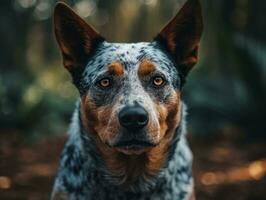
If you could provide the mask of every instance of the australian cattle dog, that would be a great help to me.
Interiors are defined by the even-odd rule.
[[[192,155],[186,140],[186,107],[181,98],[181,92],[188,73],[198,60],[198,50],[203,28],[201,8],[199,0],[188,0],[179,12],[151,42],[129,43],[109,43],[70,8],[65,3],[57,3],[54,13],[54,26],[56,38],[62,53],[64,67],[70,72],[73,82],[80,94],[73,116],[69,131],[69,138],[63,151],[52,194],[52,199],[84,200],[195,200],[192,171]]]

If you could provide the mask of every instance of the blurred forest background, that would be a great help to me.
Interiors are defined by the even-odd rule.
[[[199,199],[250,199],[255,200],[266,199],[265,185],[266,163],[266,152],[265,148],[266,134],[266,37],[265,9],[266,1],[258,0],[202,0],[205,27],[200,54],[201,60],[190,75],[184,93],[184,98],[189,108],[189,129],[191,134],[190,139],[196,159],[195,166],[196,186]],[[0,150],[0,199],[47,199],[51,188],[52,180],[64,139],[60,136],[65,134],[78,94],[71,82],[71,78],[63,67],[60,54],[55,42],[52,24],[52,13],[56,0],[2,0],[0,7]],[[66,2],[99,31],[108,41],[125,42],[150,41],[173,16],[186,0],[67,0]],[[29,143],[33,138],[35,143]]]

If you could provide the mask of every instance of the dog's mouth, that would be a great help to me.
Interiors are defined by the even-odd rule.
[[[121,141],[117,142],[113,147],[117,149],[118,151],[128,155],[136,154],[138,155],[143,153],[147,151],[151,148],[155,146],[155,144],[151,143],[152,142],[142,140],[132,139],[133,140]]]

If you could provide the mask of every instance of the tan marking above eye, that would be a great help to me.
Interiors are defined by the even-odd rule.
[[[153,78],[153,84],[156,86],[162,86],[164,83],[165,82],[163,78],[159,76],[157,76]]]
[[[112,63],[108,66],[108,72],[111,74],[118,76],[122,76],[124,74],[124,70],[123,66],[120,62],[116,61]]]
[[[140,77],[144,77],[155,71],[156,69],[155,64],[148,60],[143,60],[140,64],[138,71],[138,74]]]
[[[106,88],[110,86],[111,84],[110,79],[106,78],[102,78],[104,79],[100,80],[100,82],[99,82],[101,86],[102,87]]]

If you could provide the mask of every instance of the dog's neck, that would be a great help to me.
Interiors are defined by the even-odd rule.
[[[115,175],[108,169],[96,144],[94,138],[90,137],[90,133],[85,130],[81,122],[79,115],[79,105],[74,115],[70,132],[70,139],[65,150],[67,151],[68,147],[75,145],[77,155],[80,154],[78,159],[83,165],[82,167],[84,172],[89,172],[86,176],[86,180],[83,180],[85,185],[86,184],[93,182],[95,186],[99,185],[108,191],[121,191],[139,193],[156,191],[160,188],[171,188],[174,181],[175,182],[184,182],[184,184],[189,183],[192,179],[190,162],[191,164],[191,155],[186,143],[185,134],[185,123],[184,121],[185,109],[182,105],[182,113],[180,125],[178,127],[175,132],[174,137],[170,144],[163,164],[157,174],[152,176],[149,176],[143,172],[145,165],[144,161],[145,159],[145,155],[128,156],[124,155],[124,159],[129,159],[123,164],[127,164],[127,171],[119,176]],[[124,185],[125,173],[131,173],[129,179],[134,180],[131,182],[127,181]],[[186,177],[182,175],[186,173]]]

